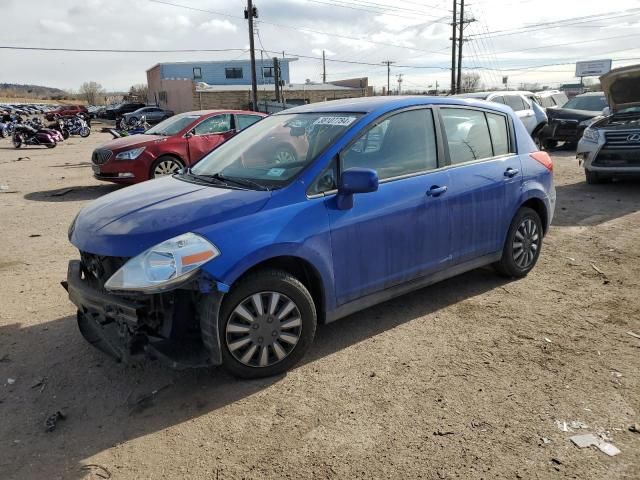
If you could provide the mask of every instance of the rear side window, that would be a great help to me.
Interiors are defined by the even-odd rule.
[[[504,97],[500,96],[498,96],[493,98],[489,101],[491,101],[496,103],[505,104]]]
[[[210,134],[223,133],[231,130],[231,114],[223,114],[210,117],[205,120],[196,126],[194,130],[195,135],[205,135]]]
[[[493,149],[493,155],[496,156],[508,154],[510,149],[509,146],[509,137],[508,133],[507,120],[505,116],[496,114],[488,113],[487,111],[486,116],[489,127]]]
[[[483,111],[462,109],[458,108],[442,108],[440,110],[448,143],[451,165],[493,157],[493,152],[488,124]]]
[[[254,115],[236,115],[237,127],[238,130],[242,130],[255,123],[261,119],[262,117]]]
[[[520,111],[530,108],[525,103],[521,97],[516,95],[509,95],[504,97],[505,103],[509,106],[515,111]]]
[[[341,154],[342,170],[354,167],[370,168],[376,170],[380,180],[434,169],[438,167],[433,115],[430,109],[422,109],[402,112],[389,117],[369,129],[357,139],[355,143]]]

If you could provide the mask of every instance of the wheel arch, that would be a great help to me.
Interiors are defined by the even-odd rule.
[[[537,197],[531,197],[522,203],[520,207],[526,207],[530,208],[536,212],[539,216],[541,220],[543,227],[543,232],[546,236],[549,226],[549,219],[547,207],[544,202],[544,201]]]
[[[188,165],[182,157],[174,152],[163,152],[155,157],[149,166],[148,174],[150,179],[152,177],[154,168],[160,159],[164,157],[169,157],[174,159],[180,162],[184,166]]]
[[[324,323],[326,318],[326,294],[324,285],[321,274],[318,270],[310,261],[298,256],[284,255],[280,255],[263,260],[253,265],[238,276],[231,286],[231,288],[247,276],[262,270],[281,270],[286,272],[297,278],[307,289],[311,295],[315,304],[318,317],[318,323]]]

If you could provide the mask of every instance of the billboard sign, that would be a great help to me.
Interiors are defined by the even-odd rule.
[[[600,60],[577,62],[576,65],[576,72],[575,76],[580,77],[599,76],[607,73],[611,70],[612,64],[612,60]]]

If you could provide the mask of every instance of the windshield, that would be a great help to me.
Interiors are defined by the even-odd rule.
[[[285,184],[314,160],[332,143],[348,129],[362,115],[357,113],[301,113],[299,114],[284,114],[267,117],[244,130],[234,137],[211,152],[195,165],[191,171],[194,175],[207,177],[215,175],[230,180],[247,180],[268,188],[279,187]]]
[[[174,116],[159,123],[145,132],[147,134],[170,136],[178,133],[200,117],[200,115],[186,114]]]
[[[606,100],[605,96],[578,96],[573,98],[563,105],[562,108],[567,109],[581,110],[590,111],[601,112],[604,108],[608,106]]]

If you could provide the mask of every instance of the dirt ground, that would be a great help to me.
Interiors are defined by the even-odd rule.
[[[238,381],[218,369],[177,372],[152,364],[136,369],[119,366],[93,348],[78,334],[73,307],[59,283],[65,277],[68,260],[78,256],[67,240],[67,226],[82,205],[119,187],[92,180],[89,161],[91,150],[109,136],[94,132],[88,139],[72,138],[54,150],[31,148],[14,150],[7,139],[0,141],[0,185],[8,186],[0,195],[0,479],[170,478],[219,479],[306,478],[541,479],[640,479],[640,434],[629,431],[629,426],[640,421],[640,340],[626,332],[640,333],[640,181],[588,187],[571,150],[554,152],[558,203],[555,218],[537,266],[526,279],[508,282],[483,268],[318,328],[315,344],[301,365],[285,376],[259,381]],[[577,431],[607,434],[622,453],[612,458],[593,448],[577,449],[555,422],[581,422],[589,427]],[[53,432],[45,432],[45,419],[59,410],[65,415]]]

